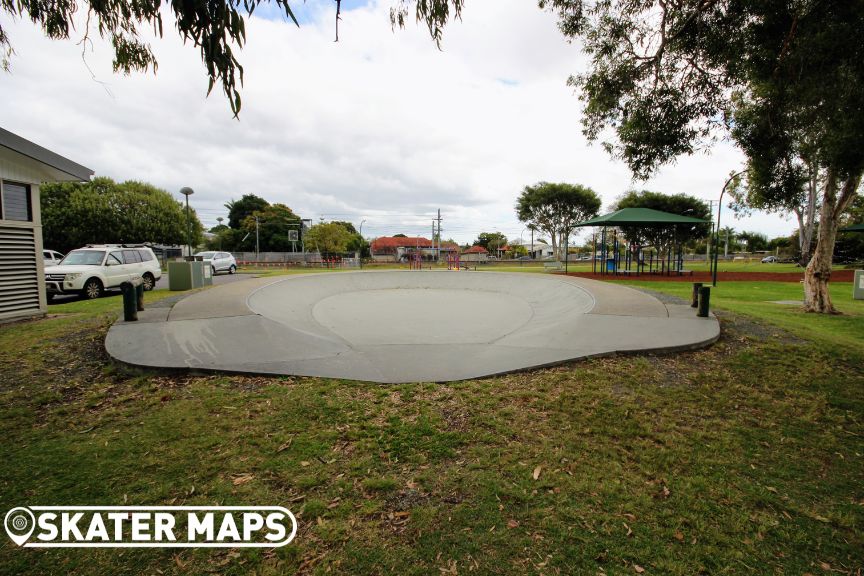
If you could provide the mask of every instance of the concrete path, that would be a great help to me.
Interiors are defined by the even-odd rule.
[[[717,318],[698,318],[691,307],[663,303],[647,294],[615,284],[565,276],[515,273],[424,271],[380,271],[325,273],[248,280],[209,289],[184,298],[170,310],[146,310],[135,323],[116,322],[105,339],[108,352],[117,360],[140,366],[218,370],[237,372],[315,376],[382,382],[446,381],[467,379],[565,362],[573,359],[622,352],[684,350],[708,345],[720,337]]]

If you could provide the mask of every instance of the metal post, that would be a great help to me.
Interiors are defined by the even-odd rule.
[[[193,189],[187,187],[183,187],[180,191],[186,198],[186,237],[189,254],[188,252],[188,256],[191,257],[192,255],[191,236],[191,222],[189,208],[189,196],[194,193]]]
[[[569,233],[568,233],[565,238],[565,275],[569,274],[568,273],[569,251]]]
[[[136,303],[137,311],[144,311],[144,288],[143,281],[136,284]]]
[[[138,309],[136,291],[135,287],[132,282],[122,282],[121,287],[123,298],[124,321],[128,322],[133,321],[137,321],[138,317],[137,313]]]
[[[730,176],[726,181],[721,191],[720,199],[718,201],[718,207],[717,224],[714,237],[714,268],[712,274],[712,285],[716,287],[718,270],[717,272],[719,240],[721,216],[722,204],[722,198],[730,183],[737,177],[745,173],[747,170],[742,170]]]
[[[703,287],[703,283],[693,283],[692,296],[691,307],[695,308],[698,307],[699,294],[702,287]]]
[[[709,317],[710,293],[711,287],[704,286],[699,289],[699,294],[698,309],[697,316],[702,317]]]

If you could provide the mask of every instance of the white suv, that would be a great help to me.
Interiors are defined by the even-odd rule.
[[[45,267],[45,275],[47,296],[50,301],[55,295],[78,294],[84,298],[91,299],[100,297],[106,289],[117,288],[124,282],[138,276],[142,278],[145,290],[152,290],[161,275],[161,266],[150,248],[142,245],[89,245],[86,247],[69,252],[59,265]]]

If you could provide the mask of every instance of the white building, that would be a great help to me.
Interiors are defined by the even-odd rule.
[[[0,128],[0,322],[13,319],[44,314],[47,310],[45,291],[39,185],[44,182],[69,181],[89,181],[93,171],[10,132]]]
[[[525,247],[528,252],[528,255],[534,259],[542,259],[555,256],[554,255],[551,245],[540,242],[536,242],[532,244],[529,242],[522,244],[518,239],[510,243],[511,246],[516,246],[521,245]]]

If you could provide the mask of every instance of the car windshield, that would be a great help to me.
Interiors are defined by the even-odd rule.
[[[67,255],[60,263],[62,265],[101,265],[105,253],[104,251],[86,250],[74,250]]]
[[[200,252],[194,255],[196,256],[200,256],[206,259],[212,259],[215,254],[215,252]]]

